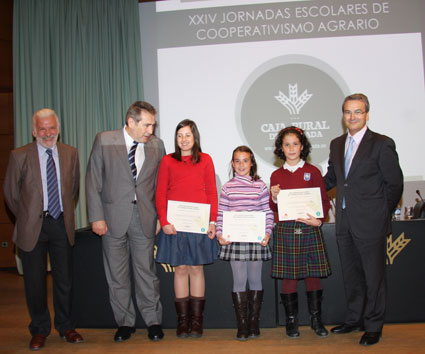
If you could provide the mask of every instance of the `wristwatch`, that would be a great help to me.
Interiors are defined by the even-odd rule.
[[[210,224],[211,224],[215,226],[217,226],[217,223],[213,221],[210,221],[209,225]]]

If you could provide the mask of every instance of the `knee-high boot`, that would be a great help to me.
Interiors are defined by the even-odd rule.
[[[263,290],[259,291],[257,290],[251,291],[251,289],[248,293],[248,336],[251,338],[255,338],[260,335],[259,322],[259,317],[261,309],[262,302],[263,296]]]
[[[238,340],[248,340],[248,332],[247,309],[247,292],[232,292],[232,296],[237,322],[238,331],[236,336]]]
[[[328,332],[323,325],[321,318],[321,310],[322,294],[322,290],[316,290],[314,291],[308,291],[307,294],[308,306],[310,315],[311,323],[311,327],[318,336],[323,337],[328,337]]]
[[[201,337],[203,333],[203,314],[205,303],[205,297],[199,298],[194,297],[190,296],[190,307],[191,329],[189,335],[192,337]]]
[[[183,298],[175,299],[175,304],[176,310],[178,317],[178,322],[176,332],[177,337],[182,338],[187,338],[189,334],[189,319],[190,321],[189,314],[189,297],[185,297],[187,298]]]
[[[286,335],[291,338],[296,338],[300,336],[300,333],[298,329],[298,295],[295,291],[295,293],[285,294],[281,294],[281,298],[285,309],[286,317]]]

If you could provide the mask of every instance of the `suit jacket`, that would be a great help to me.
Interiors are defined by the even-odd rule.
[[[4,194],[6,202],[8,206],[16,218],[13,240],[18,247],[27,252],[33,250],[38,240],[42,225],[43,219],[43,190],[37,144],[35,141],[20,148],[11,151],[4,183]],[[61,193],[63,208],[63,214],[67,236],[71,245],[74,245],[75,227],[75,218],[74,213],[75,203],[78,193],[80,176],[78,152],[76,148],[57,142],[58,149],[61,181]]]
[[[160,161],[165,154],[164,142],[155,136],[151,136],[148,142],[144,144],[145,159],[135,184],[130,168],[123,130],[119,130],[102,132],[97,134],[88,163],[86,178],[86,193],[88,212],[88,217],[90,222],[105,220],[108,227],[108,233],[114,235],[123,235],[127,232],[132,215],[134,205],[132,204],[135,194],[137,195],[137,203],[142,223],[142,230],[146,236],[151,238],[155,237],[157,215],[155,207],[155,190],[157,173]]]
[[[347,178],[344,175],[344,160],[345,144],[347,133],[331,141],[328,171],[325,177],[325,182],[327,190],[337,186],[336,230],[338,233],[341,218],[343,197],[345,197],[346,213],[351,227],[355,233],[361,237],[376,237],[389,234],[391,227],[391,216],[392,212],[400,200],[403,189],[403,175],[399,163],[394,141],[390,138],[367,129],[354,157]]]

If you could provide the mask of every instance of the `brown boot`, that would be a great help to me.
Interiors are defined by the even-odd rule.
[[[232,296],[237,322],[238,331],[236,336],[238,340],[248,340],[248,331],[247,308],[247,300],[248,294],[245,290],[245,292],[232,292]]]
[[[203,332],[203,314],[205,303],[205,297],[200,298],[191,296],[189,301],[190,307],[191,329],[189,333],[190,336],[198,338],[202,336]]]
[[[259,321],[259,316],[261,308],[263,296],[263,290],[259,291],[253,291],[249,290],[248,293],[248,334],[249,338],[255,338],[260,336]]]
[[[176,332],[177,337],[182,338],[187,338],[189,335],[189,297],[185,297],[187,298],[176,298],[175,300],[175,304],[176,310],[178,317],[178,322]]]

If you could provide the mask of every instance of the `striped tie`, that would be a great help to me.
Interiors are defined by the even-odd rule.
[[[138,144],[138,142],[134,141],[133,140],[133,144],[131,148],[130,149],[128,156],[131,172],[132,172],[134,181],[136,181],[137,175],[137,168],[135,162],[135,155]]]
[[[49,213],[54,219],[58,219],[61,213],[61,210],[59,197],[58,182],[56,169],[55,162],[52,155],[52,149],[47,149],[46,152],[48,154],[48,158],[46,166],[47,176],[47,181],[48,203],[48,209]]]

